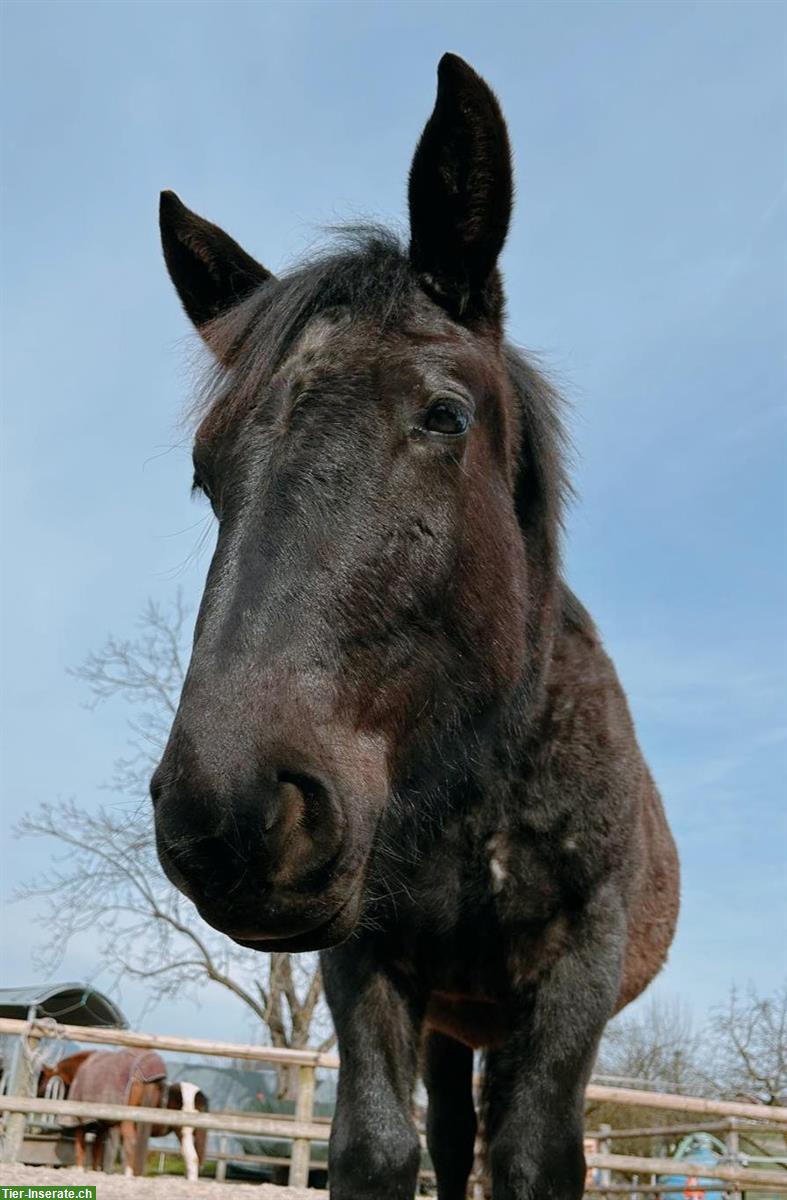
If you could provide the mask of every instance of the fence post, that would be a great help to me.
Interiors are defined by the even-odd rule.
[[[599,1140],[599,1152],[603,1154],[610,1154],[612,1150],[611,1139],[607,1135],[611,1133],[612,1127],[607,1123],[602,1123],[599,1128],[601,1136]],[[599,1174],[599,1182],[600,1186],[611,1186],[611,1170],[608,1168],[601,1168]]]
[[[226,1181],[227,1165],[226,1155],[228,1150],[228,1139],[226,1134],[221,1134],[219,1140],[219,1157],[216,1162],[215,1179],[218,1183]]]
[[[729,1160],[730,1165],[738,1167],[741,1165],[740,1158],[740,1148],[738,1128],[738,1121],[734,1116],[728,1119],[728,1127],[724,1138],[727,1152],[726,1156]],[[741,1192],[737,1190],[730,1194],[729,1200],[742,1200]]]
[[[296,1120],[300,1122],[311,1122],[313,1117],[315,1090],[315,1066],[310,1064],[298,1066],[298,1088],[295,1113]],[[310,1157],[310,1143],[308,1139],[298,1138],[293,1140],[288,1180],[289,1186],[306,1188],[308,1184]]]
[[[32,1033],[29,1027],[21,1033],[16,1047],[8,1090],[8,1094],[23,1097],[32,1097],[36,1096],[37,1074],[35,1067],[35,1054],[40,1038]],[[2,1151],[0,1161],[7,1163],[21,1162],[27,1116],[23,1113],[6,1113]]]

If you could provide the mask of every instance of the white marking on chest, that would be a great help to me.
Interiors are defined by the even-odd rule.
[[[182,1126],[178,1131],[182,1154],[184,1159],[187,1180],[193,1182],[198,1179],[199,1171],[199,1161],[194,1139],[194,1131],[192,1126]],[[195,1101],[198,1090],[198,1086],[188,1082],[180,1082],[180,1087],[182,1102],[181,1108],[183,1112],[193,1113],[197,1111]]]
[[[492,885],[492,892],[496,895],[500,893],[509,874],[509,845],[504,834],[500,833],[492,836],[487,843],[487,849],[489,853],[489,867]]]
[[[180,1085],[182,1100],[182,1112],[196,1112],[196,1108],[195,1101],[198,1090],[197,1085],[187,1082],[181,1082]]]

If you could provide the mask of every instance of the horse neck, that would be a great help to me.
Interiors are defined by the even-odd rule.
[[[554,656],[564,599],[564,585],[557,573],[540,592],[538,605],[529,612],[527,635],[527,650],[519,679],[512,691],[484,724],[469,757],[466,783],[449,802],[449,807],[456,809],[468,806],[475,812],[485,808],[491,820],[504,822],[521,794],[522,782],[532,768],[535,747],[542,736],[544,721],[548,708]]]
[[[526,619],[526,654],[519,679],[510,696],[501,706],[499,717],[495,724],[493,742],[498,751],[505,749],[508,758],[517,749],[524,750],[539,725],[547,704],[548,688],[564,586],[559,576],[551,574],[542,586],[533,589],[537,594],[536,602],[532,604]]]

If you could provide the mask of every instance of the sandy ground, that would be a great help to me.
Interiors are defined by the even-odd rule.
[[[0,1164],[0,1186],[62,1185],[88,1184],[97,1186],[97,1200],[188,1200],[191,1196],[198,1200],[327,1200],[328,1192],[312,1189],[304,1189],[232,1182],[218,1183],[207,1179],[191,1184],[182,1177],[158,1176],[127,1178],[120,1174],[107,1175],[100,1172],[81,1172],[73,1168],[36,1167]]]

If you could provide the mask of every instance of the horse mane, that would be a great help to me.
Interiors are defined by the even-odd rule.
[[[246,298],[200,330],[215,354],[215,362],[204,381],[191,415],[205,437],[223,431],[254,404],[267,380],[275,373],[309,323],[317,317],[341,310],[352,319],[372,319],[383,332],[408,318],[423,290],[402,241],[387,228],[375,225],[353,225],[335,230],[335,245],[305,261],[280,278],[272,277]],[[556,547],[565,503],[572,493],[567,471],[568,441],[562,417],[563,399],[529,357],[506,341],[504,355],[508,378],[518,407],[522,436],[520,481],[517,490],[517,507],[523,524],[544,522],[551,543]]]
[[[419,289],[418,281],[399,239],[390,230],[372,225],[343,227],[335,232],[336,245],[313,256],[280,278],[271,277],[248,297],[201,328],[201,332],[214,353],[215,361],[204,382],[191,415],[198,421],[206,421],[210,429],[225,428],[251,404],[263,385],[275,372],[312,319],[340,310],[353,319],[374,319],[383,331],[406,315]]]
[[[520,349],[507,342],[504,351],[509,380],[519,409],[521,440],[519,470],[515,494],[515,504],[520,522],[524,529],[541,527],[545,532],[555,568],[560,567],[558,546],[566,504],[574,495],[568,472],[571,446],[563,418],[564,400],[544,375]]]

